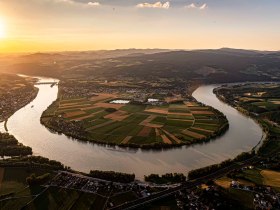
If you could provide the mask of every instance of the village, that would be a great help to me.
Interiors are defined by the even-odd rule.
[[[5,80],[5,77],[13,77],[9,75],[1,75],[0,84],[1,85],[0,90],[0,122],[4,121],[10,117],[14,112],[23,107],[29,103],[36,97],[38,90],[31,84],[33,83],[27,83],[26,81],[22,80]]]
[[[69,81],[65,80],[60,82],[61,92],[63,98],[68,99],[66,98],[85,97],[91,97],[97,94],[102,93],[120,95],[126,99],[130,99],[137,103],[137,102],[141,103],[146,102],[147,98],[157,96],[158,99],[163,99],[169,97],[179,96],[179,99],[183,99],[192,98],[188,94],[188,89],[189,85],[188,83],[184,83],[180,85],[173,86],[168,83],[161,83],[161,85],[154,87],[151,83],[150,85],[146,84],[139,83],[125,84],[124,85],[122,81],[114,82],[114,86],[106,81],[105,83],[101,82],[91,82],[75,80],[76,81]]]
[[[61,171],[50,181],[45,185],[48,187],[52,186],[61,188],[77,190],[82,192],[94,194],[107,199],[107,201],[105,204],[108,208],[112,208],[116,205],[120,205],[123,199],[126,202],[132,200],[136,200],[140,198],[144,198],[149,196],[153,194],[167,189],[177,185],[166,185],[162,186],[150,185],[147,183],[136,181],[129,183],[124,183],[108,181],[107,180],[95,178],[88,176],[80,174],[63,171]],[[116,203],[113,201],[116,200]]]

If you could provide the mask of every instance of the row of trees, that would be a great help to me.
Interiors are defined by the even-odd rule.
[[[50,175],[49,173],[44,174],[40,176],[36,176],[34,173],[32,174],[28,177],[26,179],[27,184],[30,186],[39,185],[44,183],[49,179]]]
[[[107,171],[91,170],[89,174],[92,177],[106,180],[115,182],[128,183],[133,182],[135,179],[135,174],[129,174],[117,172],[111,171]]]
[[[180,173],[168,173],[161,176],[160,176],[157,174],[152,174],[144,177],[145,181],[154,183],[158,184],[175,183],[181,183],[185,181],[186,181],[186,176],[184,174]]]
[[[32,153],[32,148],[24,145],[18,142],[18,140],[13,136],[7,133],[0,133],[0,155],[3,156],[22,156],[31,155]]]
[[[64,165],[61,163],[60,162],[39,156],[26,156],[22,157],[16,157],[3,160],[0,161],[0,166],[21,167],[29,167],[42,168],[46,168],[56,170],[61,170],[65,169]]]
[[[224,168],[229,166],[234,163],[237,162],[243,161],[253,157],[255,154],[255,152],[243,152],[235,158],[231,160],[231,159],[226,160],[218,164],[216,164],[193,170],[188,173],[188,178],[190,179],[194,179],[209,175],[210,174],[216,172],[216,171]]]

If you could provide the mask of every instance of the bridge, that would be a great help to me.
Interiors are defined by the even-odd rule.
[[[56,82],[36,82],[35,85],[39,85],[50,84],[50,85],[54,84],[54,85],[58,83]]]

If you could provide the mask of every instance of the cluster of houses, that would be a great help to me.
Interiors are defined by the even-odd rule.
[[[229,207],[231,204],[225,199],[224,199],[219,190],[217,186],[208,186],[208,187],[204,189],[200,189],[184,190],[180,191],[176,196],[176,199],[177,207],[181,209],[198,210],[220,209],[227,209],[224,207]]]
[[[254,196],[253,205],[254,203],[254,208],[257,210],[277,209],[279,209],[280,207],[279,198],[278,196],[270,195],[265,195],[262,193],[258,194],[257,192]]]
[[[186,87],[174,87],[170,88],[154,87],[149,86],[141,87],[112,86],[101,85],[94,83],[80,83],[64,82],[60,82],[63,98],[86,97],[91,97],[97,94],[102,93],[113,94],[118,95],[130,100],[135,103],[143,103],[159,105],[164,103],[164,98],[173,96],[174,95],[180,95],[184,98],[188,98]],[[159,100],[148,101],[149,98],[155,98]]]
[[[84,136],[85,132],[83,128],[83,122],[81,121],[67,121],[63,119],[61,115],[57,116],[59,117],[53,117],[48,121],[48,125],[54,128],[55,128],[56,131],[60,133],[64,133],[68,135],[68,136],[72,136],[78,138],[78,137],[82,138]]]
[[[271,187],[267,186],[248,186],[239,184],[239,182],[237,181],[232,181],[231,186],[233,188],[246,191],[251,192],[254,194],[253,204],[255,209],[259,210],[274,209],[279,209],[280,207],[280,193],[276,193]]]
[[[10,89],[5,92],[6,93],[0,94],[0,122],[5,120],[9,117],[16,111],[27,104],[35,98],[37,93],[36,88],[35,90],[33,86],[26,85],[16,89]]]
[[[105,197],[109,196],[109,201],[108,203],[109,207],[113,207],[115,204],[110,198],[123,193],[131,192],[135,197],[135,199],[140,198],[146,197],[150,196],[153,192],[166,189],[167,188],[160,188],[155,190],[154,187],[151,187],[145,183],[140,182],[124,183],[113,182],[87,176],[80,174],[73,173],[69,172],[61,171],[46,185],[78,190],[88,193],[94,193],[100,196]]]
[[[215,185],[208,185],[210,186],[205,185],[200,188],[189,189],[181,190],[176,196],[176,203],[178,208],[183,209],[199,210],[220,209],[226,209],[230,207],[232,209],[238,206],[233,200],[229,200],[230,197],[226,196],[221,190],[221,188]],[[252,193],[254,197],[252,205],[256,210],[280,209],[280,193],[279,193],[268,186],[248,186],[240,184],[238,181],[231,181],[231,188],[232,188]]]

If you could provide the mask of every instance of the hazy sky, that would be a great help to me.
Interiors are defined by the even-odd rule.
[[[78,50],[114,49],[119,48],[160,48],[183,49],[214,48],[227,47],[266,50],[280,50],[280,0],[168,0],[161,1],[143,0],[36,0],[0,0],[0,52]]]

